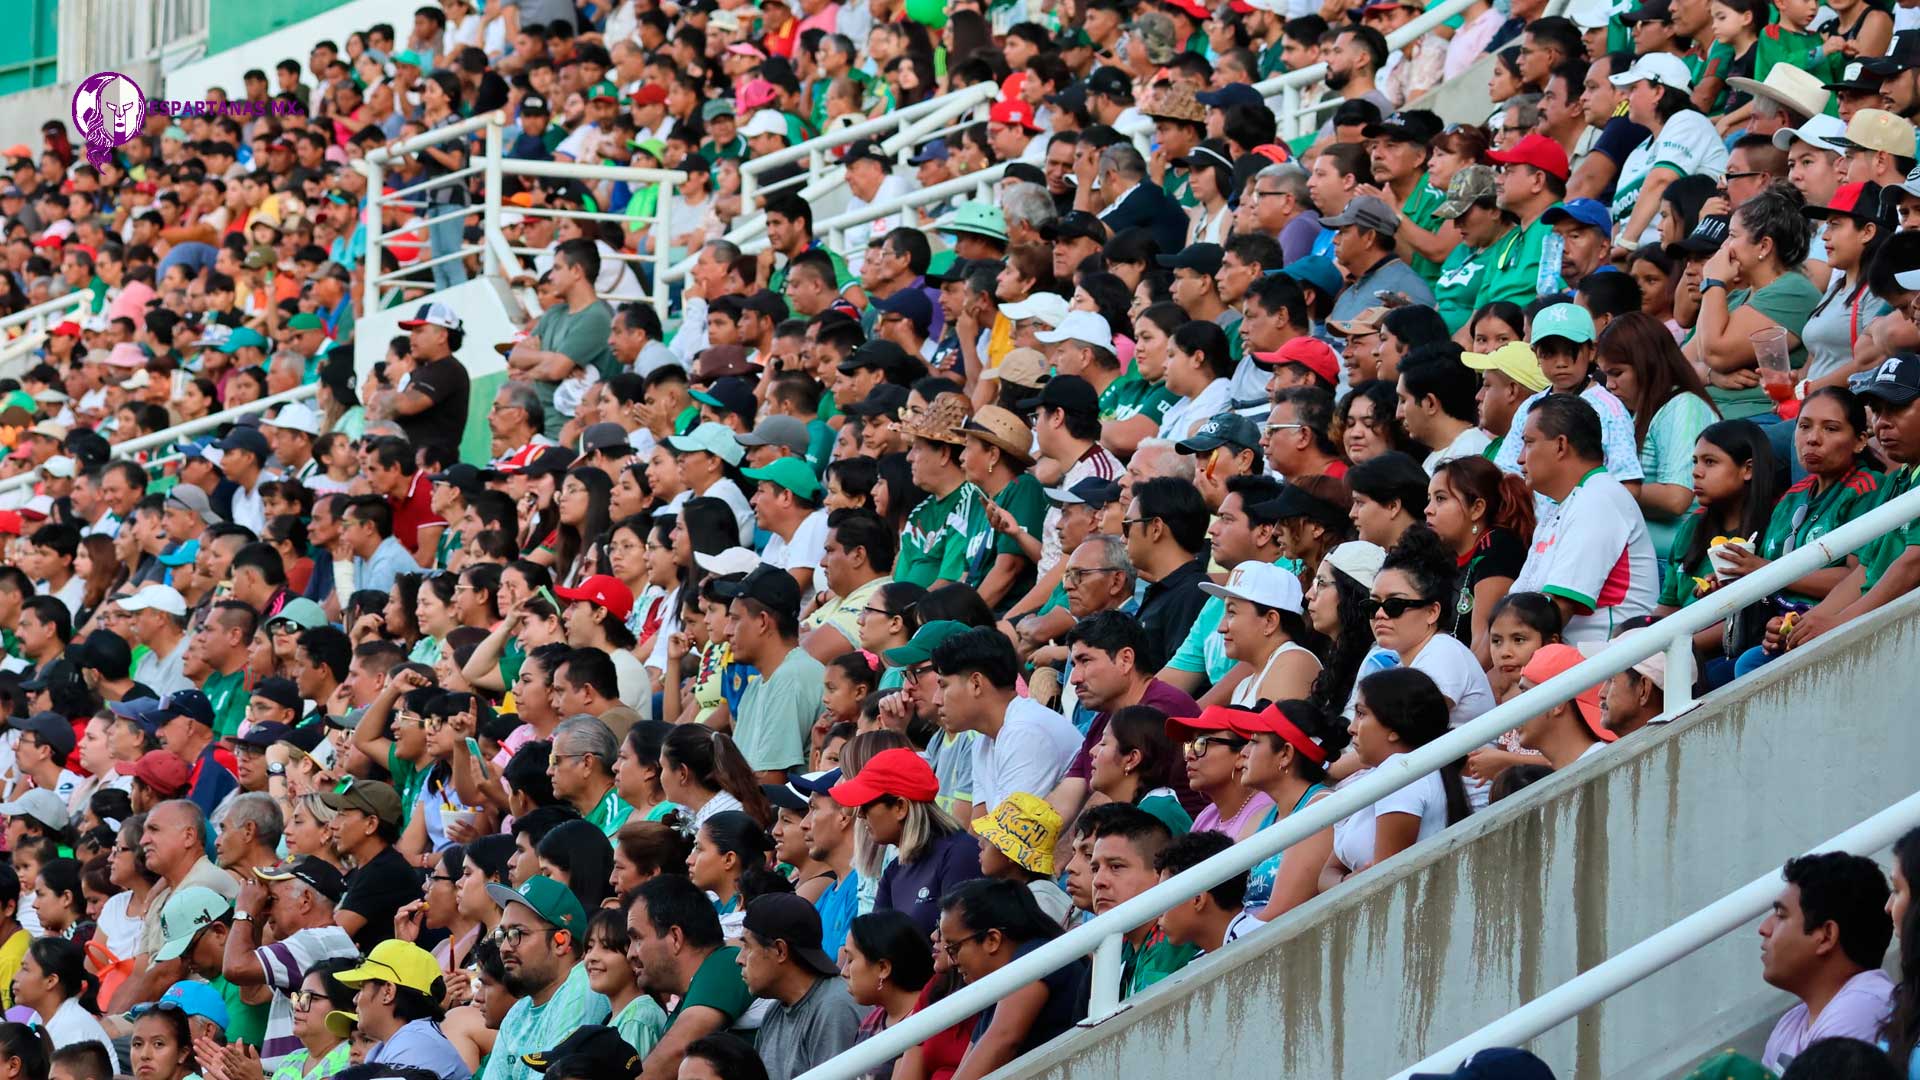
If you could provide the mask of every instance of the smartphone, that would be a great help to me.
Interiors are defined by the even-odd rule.
[[[468,737],[465,742],[469,752],[473,757],[482,779],[490,778],[490,775],[486,758],[476,738]]]

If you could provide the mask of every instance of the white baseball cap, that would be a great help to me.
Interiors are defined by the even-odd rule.
[[[769,108],[759,110],[738,133],[742,137],[749,138],[768,135],[777,135],[786,136],[789,130],[783,116],[778,110]]]
[[[136,390],[148,388],[152,383],[151,376],[145,368],[135,371],[132,376],[118,384],[120,388],[128,390]]]
[[[448,305],[436,302],[419,305],[412,319],[401,320],[398,324],[400,328],[410,330],[422,325],[433,325],[452,330],[460,330],[462,326],[461,318]]]
[[[177,617],[185,617],[187,609],[182,595],[169,585],[151,584],[142,588],[133,595],[119,602],[122,609],[128,612],[152,609]]]
[[[1002,305],[998,310],[1010,320],[1037,319],[1051,327],[1058,327],[1068,316],[1069,306],[1066,298],[1050,292],[1035,292],[1023,301]]]
[[[694,557],[698,567],[715,575],[748,574],[760,565],[763,560],[750,549],[736,546],[728,548],[716,554],[696,553]]]
[[[316,436],[320,434],[321,420],[305,402],[292,402],[283,406],[273,418],[262,421],[262,426],[297,431]]]
[[[1626,71],[1609,77],[1609,82],[1616,87],[1626,87],[1642,81],[1649,81],[1686,92],[1691,90],[1692,77],[1684,62],[1674,55],[1667,53],[1656,53],[1642,56]]]
[[[1265,607],[1301,614],[1303,610],[1303,592],[1296,575],[1275,564],[1250,559],[1234,567],[1224,585],[1203,581],[1199,587],[1206,594],[1223,599],[1239,599]]]
[[[1846,124],[1837,117],[1822,114],[1814,116],[1798,127],[1781,128],[1773,133],[1772,140],[1777,149],[1790,152],[1793,141],[1801,141],[1820,149],[1835,153],[1844,153],[1844,148],[1834,141],[1844,137]]]
[[[57,455],[48,459],[41,467],[42,471],[48,476],[58,478],[74,478],[77,474],[77,462],[71,457],[64,455]]]
[[[1573,0],[1567,6],[1563,14],[1573,22],[1582,31],[1594,30],[1606,27],[1611,19],[1611,5],[1609,0]]]
[[[1365,588],[1370,590],[1384,562],[1385,550],[1376,544],[1364,541],[1351,541],[1338,545],[1324,560]]]
[[[1049,344],[1071,341],[1077,341],[1112,353],[1115,348],[1110,327],[1104,317],[1096,313],[1075,310],[1070,312],[1052,330],[1040,331],[1035,336],[1038,341]]]

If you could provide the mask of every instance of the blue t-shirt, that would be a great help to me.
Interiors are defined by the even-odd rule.
[[[405,1025],[389,1039],[367,1051],[366,1063],[423,1068],[431,1071],[444,1080],[468,1080],[473,1075],[440,1028],[439,1024],[427,1019],[417,1019]]]
[[[814,905],[821,920],[823,937],[822,948],[828,957],[837,957],[848,932],[852,920],[857,916],[860,879],[858,871],[851,871],[837,882],[817,899]]]
[[[216,759],[214,747],[210,745],[201,755],[196,764],[189,797],[205,813],[210,816],[214,810],[238,785],[237,779]]]

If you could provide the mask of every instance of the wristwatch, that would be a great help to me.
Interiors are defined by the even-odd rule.
[[[233,913],[232,917],[235,922],[249,922],[253,921],[253,917],[248,911],[236,909]]]
[[[286,764],[279,762],[272,762],[267,765],[267,774],[271,777],[277,776],[284,777],[287,771]]]
[[[1726,283],[1719,279],[1703,278],[1700,284],[1699,290],[1703,295],[1709,290],[1713,288],[1727,289]]]

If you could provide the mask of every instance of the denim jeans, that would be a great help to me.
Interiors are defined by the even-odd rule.
[[[458,251],[463,244],[464,230],[464,217],[450,215],[446,220],[438,221],[429,226],[429,256],[436,258]],[[445,289],[464,283],[468,278],[463,259],[451,259],[431,267],[435,290]],[[427,215],[451,214],[452,204],[433,204],[427,208]]]

